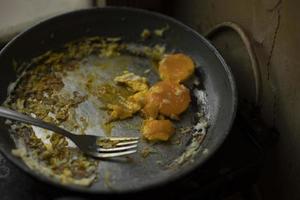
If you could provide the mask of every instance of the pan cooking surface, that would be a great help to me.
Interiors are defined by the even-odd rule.
[[[139,76],[147,78],[148,83],[152,85],[159,80],[157,66],[154,56],[163,57],[164,49],[162,45],[160,55],[151,53],[148,57],[141,55],[145,49],[155,52],[154,48],[110,42],[104,45],[111,46],[129,46],[130,51],[135,53],[128,53],[112,52],[108,46],[107,51],[103,52],[104,47],[98,49],[93,47],[105,43],[106,39],[88,38],[81,41],[68,44],[66,52],[48,52],[34,59],[30,66],[17,81],[6,104],[14,109],[56,124],[76,134],[87,134],[103,136],[141,136],[140,129],[142,122],[141,117],[137,115],[129,119],[107,123],[108,113],[103,109],[106,103],[112,103],[124,93],[125,88],[114,83],[114,78],[126,71],[132,72]],[[143,172],[145,180],[154,175],[163,176],[166,172],[178,168],[178,166],[194,156],[206,132],[207,121],[204,115],[204,107],[205,93],[199,94],[200,90],[194,88],[194,107],[185,112],[176,123],[177,134],[167,142],[149,142],[141,140],[137,154],[123,158],[99,162],[98,171],[93,169],[98,166],[93,159],[87,159],[79,152],[72,149],[77,147],[69,140],[54,134],[50,131],[33,126],[25,127],[15,124],[11,125],[18,150],[13,150],[14,154],[21,157],[30,168],[44,175],[51,176],[61,183],[87,186],[93,185],[92,181],[97,181],[98,187],[104,187],[117,190],[137,172]],[[200,84],[200,80],[196,76],[190,79],[189,88],[193,87],[193,83]],[[110,91],[103,94],[98,91],[104,87]],[[74,168],[78,165],[84,165],[82,170]],[[69,147],[62,146],[56,143],[65,143]],[[195,118],[198,123],[194,129]],[[86,42],[91,46],[86,48]],[[140,184],[138,178],[135,184]],[[89,44],[91,39],[94,44]],[[98,180],[95,175],[99,175]],[[98,51],[102,52],[99,56]]]
[[[127,158],[104,161],[100,161],[97,171],[99,175],[98,181],[88,188],[80,188],[68,185],[67,188],[74,188],[84,191],[104,192],[109,191],[127,191],[161,183],[179,176],[205,161],[216,149],[224,139],[230,127],[231,121],[234,115],[235,105],[235,94],[231,75],[226,65],[217,52],[201,37],[185,26],[169,18],[143,11],[127,9],[108,8],[104,9],[85,10],[63,15],[45,22],[24,33],[20,36],[1,52],[0,62],[1,66],[11,66],[15,62],[20,63],[27,62],[50,49],[54,50],[59,48],[70,41],[87,36],[101,36],[112,37],[121,36],[125,44],[144,45],[153,47],[157,44],[165,45],[167,53],[182,52],[192,57],[197,66],[196,75],[187,84],[191,91],[193,97],[192,104],[186,112],[180,116],[181,120],[176,123],[176,133],[168,143],[151,143],[141,140],[138,153]],[[62,79],[64,85],[61,92],[65,94],[72,94],[76,90],[81,97],[86,93],[80,81],[93,76],[92,80],[100,84],[109,82],[117,75],[121,74],[125,70],[147,77],[151,85],[158,80],[153,61],[146,56],[139,56],[124,52],[120,55],[104,58],[89,54],[80,59],[78,68],[65,73]],[[104,135],[109,131],[102,127],[103,116],[107,115],[105,111],[93,112],[98,104],[92,104],[93,99],[85,99],[74,109],[77,116],[83,116],[92,119],[86,127],[86,132],[95,134]],[[140,135],[139,131],[140,117],[136,116],[131,119],[115,122],[110,135]],[[146,28],[153,30],[167,25],[170,27],[164,37],[151,38],[146,41],[140,40],[140,33]],[[9,77],[1,82],[1,90],[6,90],[11,82],[17,80],[13,75],[17,72],[11,71]],[[30,52],[18,52],[17,49],[36,39],[40,41],[32,44],[35,48]],[[0,143],[1,149],[4,153],[9,154],[15,148],[12,142]],[[206,123],[205,117],[209,117],[209,127],[207,136],[204,138]],[[22,168],[26,168],[18,159],[8,156]],[[54,182],[53,179],[48,179],[34,174],[43,180]],[[97,24],[105,25],[105,29],[95,26]],[[193,83],[201,83],[196,88]],[[12,139],[2,136],[7,141]],[[3,95],[2,101],[7,98]],[[204,110],[206,115],[201,115]],[[11,52],[15,52],[13,57]]]

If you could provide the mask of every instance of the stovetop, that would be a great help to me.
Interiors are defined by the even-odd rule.
[[[140,199],[140,198],[147,199],[158,197],[178,199],[197,199],[204,196],[207,199],[222,199],[236,192],[247,191],[255,183],[261,167],[264,155],[264,148],[261,142],[263,139],[259,138],[254,129],[250,127],[248,123],[238,115],[231,130],[230,134],[216,154],[201,167],[186,177],[164,186],[146,191],[119,196],[113,195],[109,195],[101,196],[102,199],[117,199],[121,198]],[[60,199],[100,199],[99,195],[89,195],[71,192],[39,181],[26,174],[7,160],[0,153],[0,200],[28,200],[26,199],[34,200],[43,199],[47,200]]]

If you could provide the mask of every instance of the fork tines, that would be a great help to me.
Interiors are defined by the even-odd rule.
[[[106,142],[113,142],[113,145],[108,147],[106,147],[99,145],[98,144],[97,153],[94,153],[94,156],[101,158],[107,158],[121,156],[128,155],[137,152],[137,145],[139,141],[139,137],[110,137],[103,140]]]

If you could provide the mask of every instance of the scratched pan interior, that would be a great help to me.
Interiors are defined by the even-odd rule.
[[[0,147],[3,154],[25,171],[43,181],[58,185],[67,188],[87,192],[103,193],[108,192],[123,192],[134,191],[162,184],[186,174],[202,164],[215,152],[225,139],[229,131],[235,115],[236,101],[235,87],[232,75],[224,60],[208,41],[190,28],[171,18],[152,12],[134,9],[109,7],[77,11],[61,15],[47,20],[25,31],[12,40],[0,53],[0,104],[6,99],[7,95],[6,91],[9,84],[17,79],[12,66],[14,60],[20,63],[27,61],[49,50],[58,48],[69,41],[88,36],[121,36],[126,42],[138,42],[141,31],[145,28],[152,29],[164,27],[167,23],[170,28],[164,38],[153,38],[148,42],[152,44],[161,43],[166,44],[167,51],[180,51],[192,57],[198,67],[197,72],[207,95],[210,127],[198,153],[194,158],[193,161],[172,169],[164,169],[158,161],[169,163],[184,152],[190,136],[186,135],[182,138],[184,142],[180,145],[158,144],[154,146],[160,153],[150,155],[145,159],[138,154],[132,156],[134,162],[100,162],[100,174],[99,181],[90,187],[80,187],[68,185],[62,185],[51,179],[35,173],[26,167],[23,162],[11,155],[11,151],[15,146],[7,130],[1,128],[0,141]],[[194,122],[195,109],[191,108],[182,117],[181,126],[191,126],[198,122]],[[120,125],[113,131],[113,135],[139,135],[138,131],[130,131]],[[102,178],[109,169],[111,187],[106,186]]]

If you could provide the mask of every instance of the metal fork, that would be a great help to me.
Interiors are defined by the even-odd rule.
[[[89,135],[79,135],[73,134],[53,124],[45,122],[39,119],[34,118],[23,114],[0,106],[0,117],[2,117],[18,121],[40,127],[60,134],[65,136],[75,143],[80,150],[85,153],[93,157],[100,158],[108,158],[127,155],[131,154],[136,152],[139,137],[109,137]]]

